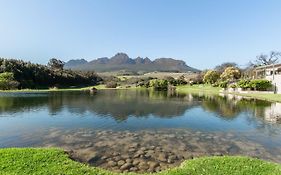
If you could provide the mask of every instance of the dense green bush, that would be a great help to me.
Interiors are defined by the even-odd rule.
[[[20,82],[15,81],[14,78],[14,74],[10,72],[3,72],[5,73],[0,73],[0,89],[3,90],[7,90],[16,89],[18,87],[19,83]]]
[[[61,66],[54,66],[52,63],[52,66],[41,65],[14,59],[6,59],[0,58],[0,73],[9,72],[13,73],[15,81],[19,82],[19,88],[43,88],[52,87],[58,85],[65,87],[72,86],[77,86],[94,85],[102,79],[93,72],[87,72],[67,70],[63,70]]]
[[[156,79],[155,78],[149,77],[146,78],[146,77],[143,78],[141,78],[140,81],[138,81],[136,86],[145,87],[145,88],[149,88],[150,80]]]
[[[234,83],[232,84],[231,85],[230,83],[229,88],[236,88],[238,86]]]
[[[229,82],[227,81],[221,81],[217,82],[215,87],[227,88]]]
[[[242,79],[238,81],[237,84],[238,87],[244,89],[251,88],[250,83],[252,81],[248,80]]]
[[[222,80],[226,80],[231,81],[239,79],[241,77],[241,73],[239,69],[235,67],[229,67],[227,68],[226,68],[222,74],[221,73],[220,77]]]
[[[156,90],[167,90],[168,88],[168,81],[166,80],[162,80],[154,79],[149,81],[149,86],[154,88]]]
[[[212,84],[216,83],[219,78],[220,78],[220,74],[216,71],[212,70],[210,70],[205,74],[203,79],[204,83],[211,84]]]
[[[272,87],[272,85],[270,81],[262,79],[258,79],[254,80],[251,80],[249,84],[250,88],[255,89],[253,90],[263,91],[267,90]]]
[[[176,85],[183,85],[187,84],[187,82],[184,75],[181,75],[180,77],[176,79]]]
[[[178,81],[174,78],[170,76],[166,76],[163,78],[163,80],[167,80],[170,85],[177,86],[178,85]]]

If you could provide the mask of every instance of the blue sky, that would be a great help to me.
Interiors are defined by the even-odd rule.
[[[275,0],[174,0],[55,0],[0,0],[0,57],[11,58],[18,58],[34,62],[46,64],[50,58],[55,57],[64,60],[84,58],[90,60],[100,57],[111,56],[118,52],[124,52],[133,58],[140,56],[153,59],[161,57],[170,57],[186,61],[188,65],[202,69],[209,68],[226,61],[234,61],[243,66],[250,60],[254,60],[256,55],[273,51],[281,51],[281,0]]]

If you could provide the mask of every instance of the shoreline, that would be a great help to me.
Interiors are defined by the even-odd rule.
[[[264,100],[272,102],[281,102],[281,94],[277,94],[247,93],[249,94],[242,93],[232,92],[234,93],[228,92],[220,92],[221,88],[209,86],[210,85],[194,85],[192,86],[188,85],[185,85],[181,86],[177,86],[176,88],[176,92],[183,93],[203,93],[208,94],[219,95],[220,93],[227,94],[236,95],[244,97],[255,98],[255,99]],[[142,89],[146,89],[148,88],[136,87],[131,87],[127,88],[122,86],[121,87],[113,88],[106,88],[105,85],[97,85],[95,86],[91,86],[79,88],[72,88],[52,89],[31,89],[11,90],[0,90],[0,93],[4,93],[27,92],[54,92],[75,91],[87,91],[91,89],[89,88],[95,88],[98,90],[133,90]]]
[[[59,148],[2,148],[0,151],[0,165],[0,172],[7,174],[62,174],[60,173],[69,174],[90,174],[97,175],[95,174],[104,175],[139,175],[138,173],[128,172],[120,173],[111,171],[98,167],[92,166],[72,160],[66,152]],[[180,166],[153,173],[144,172],[144,175],[176,175],[191,174],[195,175],[208,174],[227,174],[232,175],[239,174],[256,175],[254,174],[269,175],[281,174],[281,165],[276,163],[243,156],[213,156],[211,157],[202,157],[183,161]]]

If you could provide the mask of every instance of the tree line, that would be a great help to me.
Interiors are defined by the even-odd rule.
[[[23,89],[28,88],[32,89],[37,88],[62,87],[79,86],[94,85],[98,83],[101,79],[95,72],[91,71],[86,71],[88,72],[81,71],[65,70],[63,69],[64,63],[59,60],[54,58],[49,61],[48,65],[35,64],[33,63],[15,59],[8,59],[0,58],[0,88],[5,90],[8,89]]]

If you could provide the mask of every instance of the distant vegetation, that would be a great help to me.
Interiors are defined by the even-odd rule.
[[[254,62],[250,62],[248,66],[244,69],[239,68],[237,64],[232,62],[227,62],[217,66],[212,70],[203,71],[201,74],[204,74],[203,78],[203,82],[206,84],[210,84],[214,87],[229,88],[237,88],[253,90],[264,91],[268,90],[272,88],[272,85],[270,81],[263,79],[253,79],[253,71],[256,67],[264,65],[276,64],[281,56],[281,52],[277,52],[271,51],[268,55],[262,54],[257,56],[255,61]]]
[[[51,59],[48,66],[26,62],[21,60],[11,59],[6,59],[0,58],[0,89],[4,90],[20,88],[19,89],[31,88],[30,89],[38,88],[61,87],[77,86],[94,85],[101,80],[96,73],[92,71],[84,72],[80,71],[64,70],[63,67],[64,63],[57,59]]]
[[[256,90],[266,90],[272,87],[270,82],[266,80],[252,80],[253,74],[253,70],[256,66],[276,63],[281,55],[281,52],[270,52],[270,55],[261,55],[257,56],[255,63],[250,63],[247,68],[241,69],[235,62],[228,62],[217,65],[214,69],[199,71],[186,65],[184,61],[167,58],[160,58],[152,61],[148,58],[144,58],[138,57],[134,59],[130,58],[124,53],[119,53],[110,58],[104,57],[89,62],[83,59],[77,60],[71,60],[66,63],[54,58],[50,60],[47,66],[13,59],[0,59],[0,89],[4,90],[15,89],[23,89],[27,88],[31,89],[46,88],[68,87],[72,86],[79,87],[101,84],[108,88],[112,88],[123,87],[123,88],[136,87],[154,88],[156,90],[166,90],[175,89],[175,86],[182,85],[208,84],[214,87],[227,88],[238,88]],[[112,72],[101,72],[99,77],[92,69],[103,71],[108,70]]]

